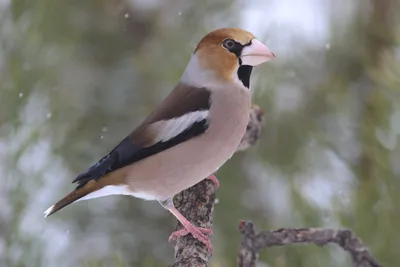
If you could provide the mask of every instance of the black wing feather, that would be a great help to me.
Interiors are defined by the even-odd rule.
[[[187,129],[168,141],[162,142],[158,142],[153,145],[146,147],[144,147],[134,144],[130,136],[123,139],[113,150],[85,172],[76,177],[74,181],[78,183],[77,189],[82,187],[89,181],[93,179],[96,180],[108,173],[109,173],[160,152],[186,141],[203,133],[208,129],[208,119],[203,119],[203,120],[196,122]]]

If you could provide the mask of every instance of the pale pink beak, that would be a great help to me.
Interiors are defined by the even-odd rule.
[[[251,40],[251,45],[245,46],[242,51],[241,57],[242,61],[242,65],[245,65],[256,66],[270,60],[275,58],[275,54],[271,52],[269,48],[262,43],[256,39]]]

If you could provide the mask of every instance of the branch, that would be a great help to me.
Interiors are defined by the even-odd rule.
[[[212,229],[212,220],[215,197],[215,191],[216,189],[214,184],[210,179],[206,179],[201,182],[188,189],[183,191],[174,197],[174,205],[188,220],[198,226]],[[210,256],[204,244],[192,237],[192,235],[187,235],[177,239],[175,246],[175,263],[171,267],[185,267],[189,266],[198,267],[203,267],[207,266],[207,263]],[[182,225],[178,222],[175,230],[181,229]]]
[[[352,231],[345,229],[302,228],[296,229],[281,229],[261,232],[256,234],[253,223],[242,221],[239,225],[239,229],[243,236],[238,256],[238,267],[255,267],[260,251],[266,247],[290,245],[290,244],[305,243],[303,244],[313,243],[319,246],[324,246],[330,243],[335,243],[341,247],[350,254],[356,267],[381,267],[381,266],[370,253],[363,243]]]
[[[174,205],[187,219],[195,225],[198,226],[212,229],[212,221],[216,189],[214,184],[210,179],[206,179],[192,187],[185,190],[178,194],[174,198]],[[210,256],[204,244],[196,240],[190,235],[186,235],[178,238],[175,247],[175,263],[170,267],[206,267]],[[244,150],[255,144],[261,134],[261,128],[263,117],[262,111],[258,106],[253,105],[248,126],[244,137],[239,146],[238,151]],[[182,228],[182,226],[178,221],[176,228],[177,231]]]

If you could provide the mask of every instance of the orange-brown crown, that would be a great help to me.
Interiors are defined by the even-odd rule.
[[[228,39],[230,39],[243,45],[249,44],[254,37],[254,34],[238,28],[222,28],[211,32],[204,36],[197,46],[194,53],[198,56],[200,62],[203,68],[212,70],[221,78],[227,81],[231,81],[236,73],[239,66],[238,56],[227,49],[223,46],[223,42]]]
[[[204,47],[215,46],[221,46],[221,45],[224,40],[229,38],[241,43],[242,45],[249,43],[255,36],[251,33],[242,29],[238,28],[222,28],[213,31],[207,34],[207,35],[203,37],[197,46],[195,52],[200,49]]]

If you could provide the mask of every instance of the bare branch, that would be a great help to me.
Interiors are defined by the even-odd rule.
[[[174,203],[175,206],[187,219],[197,226],[212,229],[212,220],[215,197],[215,185],[211,180],[205,179],[203,181],[188,189],[183,191],[174,197]],[[210,256],[204,244],[192,237],[192,235],[187,235],[178,238],[175,247],[175,264],[171,265],[174,267],[184,267],[188,266],[199,267],[205,267]],[[176,230],[182,229],[182,225],[179,222],[176,227]]]
[[[331,243],[335,243],[341,247],[351,255],[356,267],[382,267],[373,257],[363,243],[352,231],[345,229],[304,228],[292,229],[281,229],[261,232],[257,234],[252,223],[243,221],[239,225],[239,229],[243,236],[238,256],[238,267],[255,267],[260,252],[264,247],[281,246],[300,243],[305,244],[313,243],[319,246],[323,246]]]

